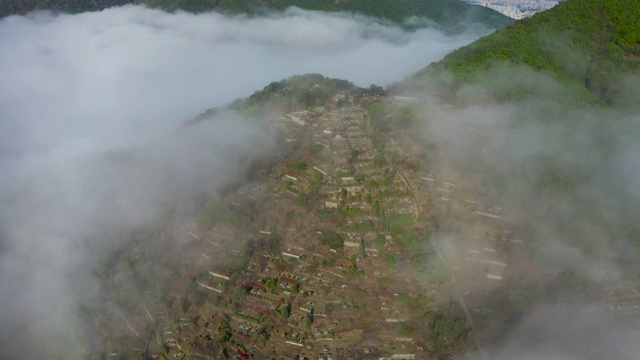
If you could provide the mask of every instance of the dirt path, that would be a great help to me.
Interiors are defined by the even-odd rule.
[[[139,337],[139,332],[133,328],[129,321],[129,319],[120,311],[118,311],[118,315],[120,315],[125,323],[128,329],[137,337]]]
[[[151,321],[153,323],[155,323],[155,320],[150,313],[146,307],[144,307],[144,309],[148,317]]]

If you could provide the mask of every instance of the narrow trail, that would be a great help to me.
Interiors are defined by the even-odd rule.
[[[129,319],[120,311],[118,311],[118,315],[120,315],[125,323],[128,329],[137,337],[139,337],[139,332],[133,328],[129,321]]]
[[[153,323],[155,323],[155,320],[150,313],[146,307],[144,307],[144,309],[148,317],[151,321]]]

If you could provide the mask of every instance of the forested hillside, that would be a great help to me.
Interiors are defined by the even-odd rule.
[[[512,23],[512,19],[486,7],[471,5],[460,0],[424,0],[420,1],[404,0],[352,0],[344,1],[320,0],[134,0],[0,0],[0,16],[7,16],[13,14],[22,14],[36,10],[50,10],[73,13],[101,10],[109,7],[127,4],[142,4],[170,11],[182,10],[196,13],[214,10],[226,13],[239,14],[256,14],[268,9],[275,9],[282,10],[290,6],[295,6],[308,10],[315,10],[332,12],[341,11],[349,11],[392,21],[410,28],[420,27],[428,25],[435,25],[451,31],[455,31],[471,24],[477,24],[492,28],[500,28]],[[423,18],[423,21],[406,22],[411,17]]]
[[[624,72],[637,70],[640,63],[640,28],[639,24],[640,0],[609,1],[595,0],[569,0],[548,11],[537,14],[530,19],[522,20],[451,53],[443,60],[420,73],[418,77],[428,74],[436,74],[448,69],[454,75],[456,84],[474,82],[486,71],[493,68],[526,65],[535,71],[547,73],[563,82],[584,88],[595,98],[607,103],[611,102],[617,93],[618,84]]]

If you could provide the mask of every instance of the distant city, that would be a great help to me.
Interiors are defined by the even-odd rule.
[[[514,19],[521,19],[533,16],[536,13],[552,8],[560,2],[559,0],[467,0],[467,2],[488,7]]]

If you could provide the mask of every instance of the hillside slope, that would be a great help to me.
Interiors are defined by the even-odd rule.
[[[451,53],[440,62],[432,65],[417,74],[412,80],[424,81],[425,77],[448,71],[453,74],[454,84],[479,82],[486,72],[496,68],[510,68],[524,65],[536,72],[546,73],[566,84],[574,86],[580,91],[587,90],[594,99],[609,103],[615,98],[623,73],[637,70],[640,64],[640,0],[569,0],[548,11],[537,14],[530,19],[522,20]],[[501,94],[509,98],[509,94]]]
[[[404,0],[351,0],[338,2],[327,0],[95,0],[91,1],[77,0],[0,0],[0,17],[16,14],[23,14],[36,10],[50,10],[74,13],[99,10],[114,6],[118,6],[126,4],[142,4],[163,9],[168,11],[183,10],[196,13],[214,10],[222,12],[236,14],[240,13],[253,14],[259,13],[267,9],[274,9],[281,10],[291,6],[295,6],[308,10],[314,10],[334,12],[341,11],[349,11],[388,20],[411,27],[420,27],[426,25],[435,25],[453,31],[469,25],[475,24],[497,29],[511,24],[513,20],[495,11],[485,7],[469,4],[459,0],[424,0],[420,1]],[[409,25],[404,22],[411,17],[426,18],[426,22],[415,22]]]

